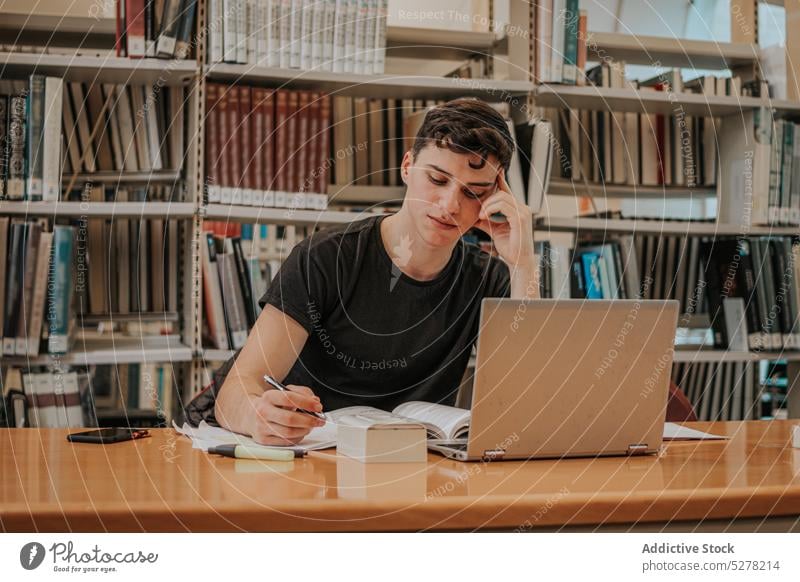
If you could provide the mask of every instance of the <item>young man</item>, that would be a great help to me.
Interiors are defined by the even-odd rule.
[[[403,157],[400,173],[407,188],[402,207],[396,214],[373,216],[314,234],[295,246],[261,301],[266,306],[216,396],[215,415],[218,424],[267,444],[296,443],[322,421],[296,411],[296,407],[319,411],[360,404],[389,409],[404,401],[421,400],[452,404],[478,333],[479,307],[484,296],[538,297],[531,211],[511,194],[505,177],[515,145],[502,116],[484,102],[461,98],[429,111],[411,149]],[[499,260],[460,239],[473,226],[491,235]],[[266,373],[288,385],[288,393],[269,388],[262,378]],[[498,222],[489,216],[501,212],[506,221]]]

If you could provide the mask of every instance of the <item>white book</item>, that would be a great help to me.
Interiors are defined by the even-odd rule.
[[[42,201],[59,201],[61,189],[61,166],[62,160],[61,147],[62,143],[61,136],[63,89],[63,82],[61,78],[55,77],[45,77],[43,144],[43,178]]]
[[[325,19],[327,7],[327,0],[312,0],[311,33],[311,52],[310,67],[316,70],[321,70],[323,60],[324,42],[326,37],[325,24]]]
[[[374,69],[375,59],[375,47],[376,23],[378,12],[377,0],[366,0],[367,7],[365,17],[364,28],[363,47],[361,51],[362,57],[362,73],[367,74],[372,74]]]
[[[66,427],[71,428],[82,427],[84,424],[82,408],[80,402],[80,393],[77,373],[73,371],[64,374],[64,392],[67,403],[66,408]]]
[[[256,47],[256,63],[260,66],[269,66],[270,37],[272,29],[270,20],[272,3],[268,0],[255,0],[255,13],[258,24]]]
[[[324,32],[322,39],[321,69],[327,71],[333,71],[333,60],[334,50],[333,52],[335,34],[336,10],[337,0],[324,0],[324,11],[323,24],[322,28]]]
[[[347,0],[347,13],[345,19],[344,44],[344,54],[343,72],[351,73],[355,72],[355,57],[357,28],[360,0]]]
[[[241,200],[242,205],[249,206],[253,205],[253,196],[254,190],[246,188],[241,189],[242,195],[242,202]]]
[[[55,401],[52,397],[54,394],[54,387],[51,383],[51,379],[52,375],[48,373],[33,374],[33,382],[34,392],[39,400],[39,406],[37,406],[39,414],[38,421],[38,426],[42,428],[58,428],[58,418]]]
[[[347,20],[349,16],[349,0],[335,0],[333,34],[333,40],[331,50],[331,70],[334,72],[344,72],[345,68]]]
[[[313,64],[313,41],[316,31],[312,29],[314,10],[314,5],[318,3],[318,0],[303,0],[300,13],[300,30],[299,37],[300,61],[299,65],[301,69],[308,70],[312,68]]]
[[[145,107],[146,127],[146,133],[149,147],[147,148],[150,156],[150,164],[153,170],[162,170],[163,164],[161,153],[161,137],[159,132],[156,109],[156,103],[151,103]]]
[[[276,67],[283,66],[280,61],[281,41],[281,30],[282,22],[281,18],[282,10],[282,0],[266,0],[268,8],[270,33],[268,37],[268,58],[267,65],[270,67]]]
[[[258,63],[258,48],[257,46],[260,27],[260,18],[257,12],[257,0],[245,0],[245,33],[246,63],[253,65]]]
[[[385,70],[387,32],[388,0],[377,0],[377,11],[375,27],[375,47],[374,45],[375,54],[372,71],[373,74],[383,74]]]
[[[223,61],[229,63],[237,63],[237,47],[238,43],[237,32],[237,12],[238,0],[218,0],[223,2],[222,22],[223,28]]]
[[[561,82],[563,74],[563,63],[564,57],[563,52],[565,32],[565,24],[564,13],[566,0],[554,0],[552,18],[552,34],[551,57],[551,79],[555,82]]]
[[[284,208],[287,207],[288,193],[284,191],[275,191],[274,194],[274,204],[273,202],[274,207]]]
[[[291,4],[289,40],[289,67],[294,68],[301,68],[302,22],[302,14],[303,0],[292,0]]]
[[[293,21],[292,16],[293,0],[274,0],[280,3],[280,15],[279,68],[289,68],[291,64],[291,34]]]
[[[353,72],[360,74],[365,74],[365,52],[366,44],[365,40],[367,33],[369,0],[357,0],[357,5],[356,20],[354,30],[354,53],[353,51],[354,67]]]
[[[248,58],[247,42],[248,32],[247,7],[247,0],[236,0],[235,24],[236,34],[236,58],[235,62],[240,63],[248,63]]]
[[[210,21],[208,26],[209,44],[208,64],[223,62],[223,41],[224,19],[223,12],[225,0],[208,0],[208,17]]]
[[[44,426],[40,424],[40,418],[39,409],[37,405],[37,393],[35,388],[34,377],[34,373],[22,373],[22,380],[23,390],[27,397],[29,403],[28,406],[28,426],[34,428]]]
[[[224,187],[220,187],[221,192],[220,201],[223,204],[232,204],[233,194],[234,188],[226,186],[222,186]]]
[[[268,190],[263,193],[262,207],[275,207],[275,192],[271,190]]]

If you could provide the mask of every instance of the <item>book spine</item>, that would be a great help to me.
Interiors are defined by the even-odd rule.
[[[257,12],[256,0],[244,0],[245,22],[245,41],[246,63],[253,65],[257,64],[258,56],[258,31],[260,23]]]
[[[145,54],[149,57],[156,57],[156,41],[158,33],[156,29],[156,20],[155,16],[156,4],[156,0],[144,0],[145,42]]]
[[[190,54],[194,29],[195,31],[195,19],[197,4],[197,0],[186,0],[182,15],[180,17],[180,22],[176,39],[175,52],[175,57],[179,59],[184,59],[188,58]]]
[[[9,130],[9,98],[4,95],[0,95],[0,201],[6,199],[7,193],[8,168],[10,139]]]
[[[346,38],[347,21],[349,17],[349,0],[335,0],[334,15],[333,37],[331,62],[331,70],[338,73],[345,72]]]
[[[275,139],[276,135],[275,122],[275,110],[276,92],[270,89],[266,98],[261,105],[262,112],[264,119],[264,135],[269,137],[262,142],[263,154],[263,186],[264,196],[261,206],[274,206],[274,191],[276,187],[276,182]]]
[[[233,254],[240,288],[242,293],[244,310],[248,329],[252,328],[255,324],[256,318],[256,312],[254,308],[253,290],[251,286],[249,271],[242,247],[241,239],[239,237],[232,239]]]
[[[224,44],[223,40],[224,20],[223,14],[224,0],[208,0],[207,18],[209,21],[207,26],[209,42],[208,60],[208,64],[220,63],[224,61]]]
[[[229,140],[226,149],[228,155],[230,186],[232,189],[231,194],[231,198],[228,202],[234,204],[241,204],[242,172],[242,154],[240,142],[242,131],[240,124],[242,120],[240,118],[240,105],[241,94],[245,87],[233,86],[228,88],[227,96],[229,100],[228,112],[228,128],[229,134],[223,132],[223,139]]]
[[[34,356],[39,353],[40,343],[42,333],[48,275],[50,268],[50,261],[53,238],[53,233],[44,232],[40,235],[34,285],[27,338],[27,355]]]
[[[223,61],[227,63],[237,63],[237,9],[238,5],[237,0],[216,0],[223,3],[222,17],[223,35]]]
[[[377,0],[378,4],[377,9],[377,14],[375,28],[375,57],[372,70],[372,74],[383,74],[385,70],[387,34],[388,0]]]
[[[324,29],[326,10],[326,0],[317,0],[312,3],[311,26],[310,34],[311,36],[311,43],[310,68],[320,71],[323,60],[323,44],[326,37],[326,32]]]
[[[31,75],[28,96],[27,119],[26,125],[27,131],[26,143],[27,175],[25,198],[33,201],[42,200],[43,189],[44,133],[45,85],[45,78],[40,75]]]
[[[145,0],[125,0],[126,4],[125,9],[126,22],[127,54],[129,58],[144,58],[146,55],[146,29],[145,6]]]
[[[314,4],[318,4],[319,0],[314,0],[313,2],[305,1],[300,2],[300,30],[297,39],[299,46],[300,55],[299,68],[306,70],[312,69],[313,64],[313,39],[315,32],[312,27],[314,12]]]
[[[205,234],[201,243],[203,266],[203,295],[211,339],[217,349],[229,349],[229,346],[224,315],[220,285],[219,273],[217,268],[215,244],[213,235]]]
[[[281,16],[282,12],[282,0],[267,0],[269,16],[270,33],[268,39],[268,55],[267,66],[272,67],[276,67],[281,66],[281,55],[283,50],[281,42],[282,40],[281,34],[282,26]]]
[[[356,40],[357,34],[358,24],[359,6],[360,0],[347,0],[347,14],[345,18],[344,45],[344,56],[343,72],[352,73],[356,72],[355,65]]]
[[[42,139],[43,144],[43,170],[42,199],[46,201],[58,201],[61,193],[61,166],[62,162],[61,149],[61,125],[62,121],[63,85],[62,79],[54,77],[47,77],[45,83],[45,94],[44,123]]]
[[[22,200],[25,190],[25,157],[27,133],[26,127],[27,109],[27,96],[13,96],[10,101],[9,122],[9,151],[8,174],[6,189],[6,197],[10,200]]]
[[[272,29],[270,21],[271,7],[271,3],[267,0],[256,0],[255,5],[256,16],[258,24],[258,29],[256,37],[256,53],[257,55],[256,64],[265,67],[269,64],[270,37]]]
[[[50,273],[48,285],[47,319],[48,331],[48,353],[53,354],[65,354],[68,349],[69,317],[69,310],[71,302],[72,282],[73,231],[72,227],[56,225],[54,229],[52,258],[50,262]]]
[[[565,9],[563,17],[565,28],[562,80],[564,84],[576,84],[578,73],[577,65],[578,57],[578,32],[580,15],[579,12],[579,0],[566,0]]]

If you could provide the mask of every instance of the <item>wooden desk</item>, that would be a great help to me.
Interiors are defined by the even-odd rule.
[[[692,423],[694,427],[731,436],[732,440],[722,442],[677,442],[668,444],[661,456],[494,463],[459,463],[432,454],[427,464],[365,465],[326,451],[291,463],[269,463],[223,458],[192,450],[188,440],[167,429],[153,431],[153,438],[105,446],[67,443],[64,430],[13,429],[0,431],[0,531],[207,531],[254,530],[279,531],[340,530],[517,529],[694,529],[700,524],[707,529],[800,530],[800,449],[790,448],[790,427],[800,421]]]

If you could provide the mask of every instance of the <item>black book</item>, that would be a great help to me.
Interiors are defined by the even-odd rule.
[[[8,163],[9,143],[10,141],[8,133],[9,113],[8,108],[9,104],[8,97],[4,95],[0,95],[0,200],[6,199],[6,190],[8,174]]]
[[[757,296],[757,289],[750,243],[749,239],[742,239],[739,244],[740,248],[740,266],[742,277],[742,290],[745,301],[745,311],[747,319],[748,331],[748,342],[751,349],[757,349],[761,347],[759,341],[753,338],[759,337],[762,326],[760,319]]]
[[[3,353],[7,355],[14,355],[16,351],[16,338],[22,306],[22,282],[24,270],[24,250],[27,224],[23,222],[16,222],[11,224],[8,263],[5,302],[5,319],[3,329]]]
[[[738,278],[736,273],[740,268],[738,242],[734,239],[704,240],[700,249],[705,276],[708,288],[709,317],[714,335],[714,343],[716,348],[727,349],[729,341],[723,307],[723,297],[736,297],[741,296],[737,291]]]
[[[245,306],[245,312],[247,319],[248,328],[252,328],[256,322],[255,304],[253,298],[253,291],[251,285],[248,268],[241,245],[241,240],[238,236],[231,239],[234,252],[235,262],[239,283],[241,288]]]

